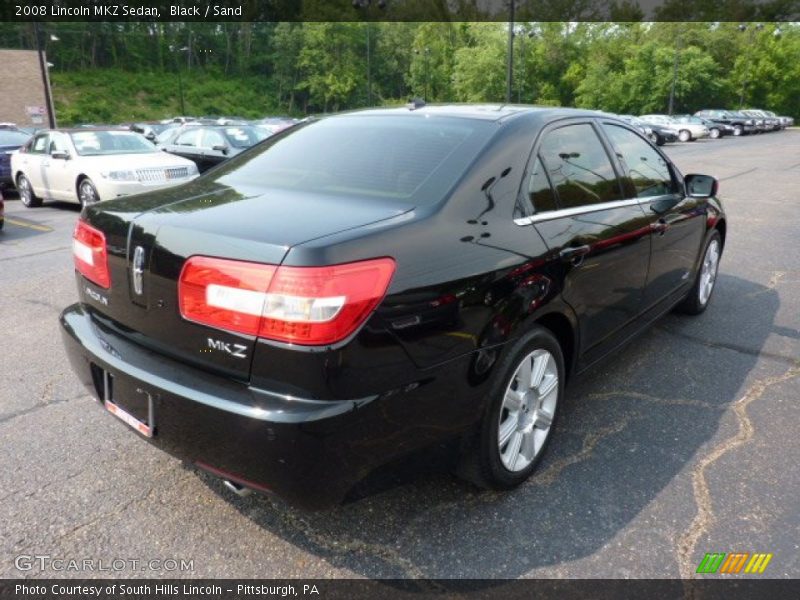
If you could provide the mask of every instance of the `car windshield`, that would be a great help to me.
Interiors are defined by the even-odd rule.
[[[28,134],[13,130],[0,130],[0,146],[22,146],[31,136]]]
[[[488,121],[448,117],[374,116],[332,117],[297,126],[289,135],[272,137],[262,145],[263,150],[242,155],[218,171],[220,184],[249,185],[335,195],[355,195],[366,198],[390,198],[416,203],[432,203],[443,197],[479,153],[496,126]]]
[[[81,131],[70,134],[78,154],[84,156],[127,154],[141,154],[157,152],[156,147],[142,136],[133,132],[125,131]]]
[[[240,148],[247,148],[261,141],[268,136],[251,126],[227,126],[222,131],[233,147]]]

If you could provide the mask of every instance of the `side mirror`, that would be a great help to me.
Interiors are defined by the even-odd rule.
[[[61,151],[55,150],[57,151],[53,151],[50,155],[53,159],[67,160],[71,157],[67,151]]]
[[[684,181],[687,195],[694,198],[706,198],[716,196],[718,189],[718,180],[713,176],[698,174],[690,174],[685,177]]]
[[[222,152],[222,153],[227,155],[228,151],[228,146],[221,144],[219,144],[212,147],[212,150]]]
[[[155,141],[156,137],[156,134],[151,131],[145,135],[145,138],[152,142]]]

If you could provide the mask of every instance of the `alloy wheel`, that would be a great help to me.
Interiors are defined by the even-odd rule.
[[[519,472],[528,467],[536,458],[542,450],[549,435],[557,406],[559,386],[558,368],[554,357],[549,351],[539,348],[525,356],[516,369],[506,389],[498,424],[498,445],[503,466],[511,472]]]
[[[698,288],[698,297],[700,304],[704,306],[708,301],[712,293],[716,278],[718,269],[720,254],[720,247],[718,239],[713,239],[709,244],[703,260]]]
[[[17,184],[18,191],[20,199],[25,206],[29,208],[32,204],[33,198],[32,190],[30,184],[30,183],[24,175],[20,175]]]
[[[90,180],[86,179],[81,182],[79,189],[79,196],[80,202],[83,207],[96,203],[99,199],[95,189]]]

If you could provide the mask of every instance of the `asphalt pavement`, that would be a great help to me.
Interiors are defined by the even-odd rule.
[[[766,552],[774,555],[762,577],[800,578],[800,285],[800,129],[770,134],[672,145],[665,149],[683,171],[716,174],[729,217],[728,238],[712,303],[701,317],[669,315],[624,350],[570,385],[552,444],[535,477],[512,493],[482,492],[455,478],[431,451],[398,464],[345,505],[320,513],[304,513],[262,496],[239,498],[226,491],[220,482],[185,467],[138,438],[88,396],[70,370],[61,343],[57,314],[76,299],[70,244],[78,207],[59,203],[28,210],[15,199],[6,200],[6,227],[0,235],[0,498],[0,577],[75,577],[119,575],[133,577],[398,577],[487,578],[549,577],[670,578],[692,575],[706,552]],[[23,557],[93,560],[95,571],[43,570]],[[193,561],[182,571],[131,561]],[[96,570],[116,559],[129,562],[118,573]]]

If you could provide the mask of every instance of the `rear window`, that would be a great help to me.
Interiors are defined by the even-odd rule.
[[[245,153],[215,172],[220,183],[236,186],[241,184],[340,195],[396,199],[417,204],[434,202],[442,198],[469,166],[496,128],[492,122],[447,117],[373,116],[336,116],[300,126],[285,137],[278,136],[252,152]]]

